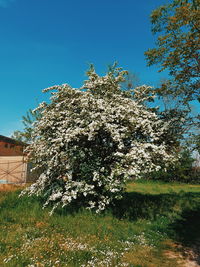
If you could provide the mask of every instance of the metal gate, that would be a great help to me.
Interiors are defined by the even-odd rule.
[[[0,157],[0,183],[25,183],[26,181],[27,164],[24,159],[24,158],[20,156],[15,156],[17,157]]]

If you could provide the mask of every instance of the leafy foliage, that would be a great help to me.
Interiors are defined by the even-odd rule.
[[[157,64],[161,65],[160,71],[167,69],[174,80],[171,81],[170,90],[174,91],[178,94],[184,94],[186,101],[194,99],[199,99],[200,82],[199,78],[200,68],[200,55],[199,51],[200,37],[200,0],[174,0],[170,3],[160,7],[153,11],[151,15],[151,21],[153,26],[152,31],[159,34],[157,40],[156,47],[145,52],[148,61],[148,65]],[[166,86],[163,82],[163,90],[166,90]]]
[[[169,126],[168,129],[163,137],[163,141],[167,142],[166,143],[170,142],[171,146],[173,146],[172,150],[173,149],[176,148],[178,152],[180,149],[182,145],[186,146],[190,131],[193,126],[192,123],[193,121],[190,115],[188,110],[174,107],[175,108],[164,109],[166,110],[160,111],[159,110],[158,115],[164,122],[169,122]]]
[[[191,151],[187,150],[184,150],[178,153],[177,156],[179,159],[176,163],[168,166],[164,172],[162,169],[157,172],[153,172],[149,177],[150,179],[157,180],[161,180],[166,182],[170,182],[175,181],[187,183],[199,183],[200,181],[200,171],[197,169],[193,167],[194,159],[191,154]]]
[[[195,148],[198,152],[200,155],[200,134],[198,134],[194,136],[194,138],[193,142],[195,146]]]
[[[14,132],[11,137],[14,139],[28,143],[30,143],[32,140],[32,136],[33,126],[34,122],[35,122],[41,118],[41,112],[37,110],[35,111],[29,109],[26,115],[22,117],[22,122],[24,126],[24,127],[23,131],[18,131],[20,130],[14,131]]]

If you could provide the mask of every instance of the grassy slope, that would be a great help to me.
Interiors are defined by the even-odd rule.
[[[49,209],[41,210],[41,201],[35,197],[27,198],[29,197],[18,198],[19,191],[12,192],[0,191],[0,266],[74,266],[116,266],[153,267],[162,266],[164,267],[183,266],[182,262],[167,257],[163,252],[172,248],[168,245],[175,242],[180,242],[185,245],[192,246],[200,237],[200,186],[146,182],[139,182],[135,183],[129,183],[123,200],[116,202],[116,205],[104,214],[99,215],[83,209],[78,211],[70,210],[58,210],[54,215],[48,216]]]

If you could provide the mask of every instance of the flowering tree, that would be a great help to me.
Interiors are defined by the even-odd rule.
[[[151,97],[147,86],[138,87],[133,93],[121,90],[120,84],[124,79],[126,72],[118,69],[109,72],[101,78],[92,67],[88,73],[89,78],[80,89],[75,89],[66,84],[45,89],[44,92],[53,91],[50,104],[42,103],[37,109],[41,111],[42,117],[35,125],[34,132],[34,140],[29,149],[29,156],[35,164],[36,168],[40,170],[41,174],[37,182],[27,189],[28,194],[45,194],[47,198],[46,205],[52,202],[55,208],[59,205],[64,206],[75,201],[79,202],[91,209],[93,208],[98,212],[104,209],[113,199],[121,197],[127,177],[139,178],[143,173],[159,170],[161,162],[167,164],[173,161],[173,156],[168,152],[168,148],[163,140],[163,136],[168,128],[168,124],[161,121],[156,114],[150,111],[141,103]]]

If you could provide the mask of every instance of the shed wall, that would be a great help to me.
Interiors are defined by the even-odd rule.
[[[3,156],[22,156],[23,154],[23,146],[7,143],[9,142],[0,141],[0,157]]]

